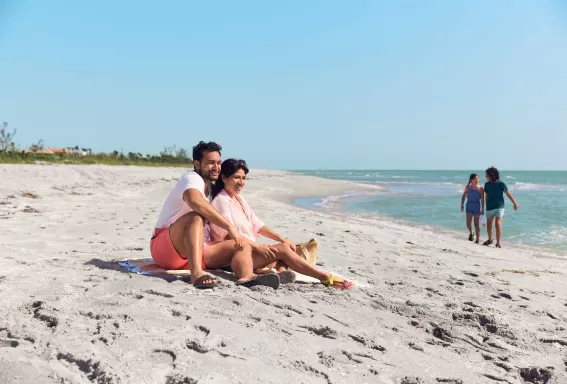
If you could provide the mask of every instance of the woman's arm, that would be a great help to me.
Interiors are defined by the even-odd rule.
[[[468,190],[468,185],[467,185],[464,190],[461,201],[461,212],[465,211],[464,210],[464,204],[465,200]]]
[[[481,198],[481,215],[484,215],[485,211],[485,201],[484,190],[481,186],[480,190]]]
[[[272,240],[282,243],[286,240],[284,237],[276,233],[268,227],[265,225],[257,232],[261,235]]]
[[[508,191],[506,192],[506,196],[510,199],[514,206],[514,210],[518,211],[519,207],[515,199],[512,194]]]
[[[261,235],[272,240],[277,241],[281,243],[286,244],[294,251],[296,250],[295,244],[293,242],[278,234],[265,225],[263,226],[262,226],[258,232]]]

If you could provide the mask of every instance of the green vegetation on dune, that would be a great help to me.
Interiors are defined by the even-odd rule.
[[[36,162],[44,162],[64,164],[94,164],[117,165],[157,166],[173,166],[186,167],[192,164],[192,160],[186,157],[182,158],[168,155],[146,156],[141,157],[124,155],[120,153],[116,155],[104,153],[91,154],[83,156],[79,154],[47,154],[28,152],[0,152],[0,164],[32,164]]]
[[[8,123],[4,122],[0,127],[0,164],[32,164],[36,162],[43,162],[63,164],[94,164],[117,165],[156,166],[171,166],[186,167],[192,165],[192,161],[189,157],[187,152],[184,148],[167,147],[158,155],[143,154],[130,152],[126,154],[116,151],[109,153],[91,153],[91,148],[79,148],[78,146],[55,150],[45,149],[42,140],[26,149],[21,149],[16,146],[13,139],[16,134],[16,130],[9,132],[7,128]]]

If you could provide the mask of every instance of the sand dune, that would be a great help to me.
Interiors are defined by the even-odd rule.
[[[322,267],[356,281],[358,288],[345,292],[307,283],[282,286],[277,292],[267,288],[246,289],[235,286],[228,278],[213,292],[196,291],[183,280],[137,275],[118,269],[114,260],[149,256],[149,239],[163,200],[183,170],[175,168],[27,165],[0,165],[0,383],[393,383],[398,384],[447,383],[567,383],[567,262],[548,253],[520,248],[497,249],[478,246],[438,231],[431,231],[393,222],[310,211],[291,205],[293,196],[326,196],[367,187],[276,171],[252,170],[245,195],[259,216],[274,229],[300,242],[315,236],[320,243],[319,256]]]

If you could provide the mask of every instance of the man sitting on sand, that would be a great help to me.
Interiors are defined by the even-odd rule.
[[[238,280],[237,284],[249,287],[256,285],[267,285],[276,289],[279,285],[279,277],[272,275],[257,276],[253,273],[252,248],[243,238],[239,231],[210,204],[212,184],[219,177],[221,165],[221,146],[213,142],[206,143],[201,141],[193,149],[194,170],[184,174],[177,183],[165,201],[150,244],[151,255],[156,264],[165,269],[183,269],[188,266],[191,271],[191,281],[196,288],[214,288],[217,284],[217,280],[203,271],[207,269],[216,269],[230,265]],[[210,238],[208,226],[205,220],[227,231],[232,239],[213,243]]]

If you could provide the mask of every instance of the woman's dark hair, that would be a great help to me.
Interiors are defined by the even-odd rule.
[[[245,161],[230,158],[224,161],[221,166],[221,174],[215,183],[212,190],[212,198],[214,199],[224,188],[224,182],[222,179],[222,175],[226,178],[230,177],[239,170],[243,170],[248,175],[249,169]]]
[[[469,178],[468,186],[469,185],[473,182],[471,181],[478,176],[476,173],[472,173]]]
[[[486,174],[491,182],[495,182],[499,180],[499,173],[498,169],[494,167],[491,167],[486,170]]]

